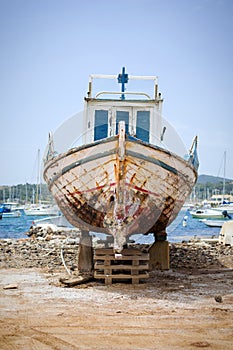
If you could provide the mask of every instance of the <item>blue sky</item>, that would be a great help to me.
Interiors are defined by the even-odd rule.
[[[49,130],[53,131],[67,118],[83,109],[83,100],[88,88],[88,77],[90,73],[109,74],[118,74],[124,65],[130,75],[158,75],[160,90],[164,99],[163,116],[176,128],[188,149],[196,133],[199,138],[198,148],[200,163],[199,174],[224,175],[221,167],[224,150],[227,154],[226,177],[233,178],[233,51],[233,0],[227,0],[101,0],[97,1],[65,0],[0,0],[0,121],[0,154],[0,185],[10,185],[28,182],[36,182],[35,162],[38,148],[43,153],[47,143]]]

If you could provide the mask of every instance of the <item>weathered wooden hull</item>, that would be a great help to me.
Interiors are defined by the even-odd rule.
[[[122,247],[127,236],[136,233],[144,233],[152,232],[156,235],[164,234],[166,228],[176,217],[183,204],[190,193],[196,181],[197,174],[193,166],[183,159],[167,151],[156,146],[147,144],[133,138],[125,138],[124,143],[124,155],[119,154],[119,137],[115,136],[98,142],[72,149],[51,159],[45,164],[44,177],[59,207],[70,223],[82,229],[98,232],[102,232],[113,235],[116,247]]]

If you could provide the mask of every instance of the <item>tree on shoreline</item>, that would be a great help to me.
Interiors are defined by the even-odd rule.
[[[39,201],[44,202],[50,202],[54,199],[50,193],[46,184],[42,184],[40,185],[25,183],[27,184],[20,184],[11,186],[3,185],[5,186],[0,186],[0,202],[16,202],[20,204],[31,203],[35,203]]]

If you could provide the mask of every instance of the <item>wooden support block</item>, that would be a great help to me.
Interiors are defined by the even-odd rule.
[[[157,269],[162,270],[168,270],[170,267],[169,248],[169,242],[167,241],[155,241],[149,250],[150,262],[149,260],[150,271]]]
[[[93,253],[92,242],[92,238],[89,233],[89,231],[86,231],[82,230],[81,233],[79,248],[78,255],[78,267],[80,272],[89,272],[93,271]]]

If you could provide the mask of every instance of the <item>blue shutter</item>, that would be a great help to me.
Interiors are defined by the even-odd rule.
[[[108,111],[104,110],[96,110],[95,112],[95,116],[94,133],[94,141],[102,139],[107,137],[108,135]]]
[[[141,141],[149,142],[150,121],[150,112],[148,111],[138,111],[137,114],[136,134],[136,136],[137,138],[143,140]]]

